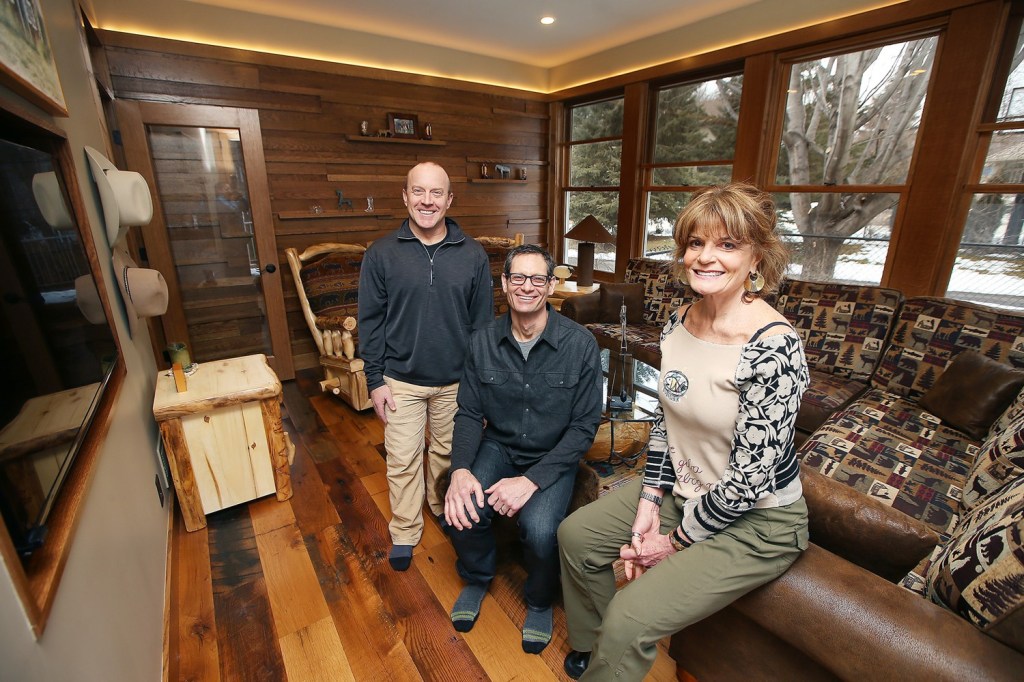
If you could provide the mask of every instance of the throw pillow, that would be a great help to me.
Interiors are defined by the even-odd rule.
[[[986,501],[989,496],[996,493],[1010,482],[1024,477],[1024,391],[1020,392],[1015,400],[992,426],[989,433],[972,465],[963,489],[962,498],[965,508],[969,510]]]
[[[600,302],[601,320],[607,323],[618,322],[620,318],[620,308],[624,300],[627,308],[627,324],[634,325],[644,324],[644,285],[639,283],[602,283],[600,289]]]
[[[953,611],[996,639],[1019,648],[1019,634],[1024,626],[1024,590],[1019,589],[1024,581],[1024,480],[1018,478],[1015,484],[1009,485],[988,502],[969,513],[938,554],[927,571],[928,594],[931,600]]]
[[[957,355],[927,392],[920,399],[920,406],[946,423],[966,433],[976,440],[984,439],[990,427],[1005,410],[1024,386],[1024,371],[1014,369],[974,351],[965,351]]]

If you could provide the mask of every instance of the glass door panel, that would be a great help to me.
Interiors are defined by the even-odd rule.
[[[257,353],[273,355],[261,283],[261,270],[256,250],[240,135],[238,129],[151,125],[146,128],[155,177],[180,290],[181,299],[193,358],[201,362]]]

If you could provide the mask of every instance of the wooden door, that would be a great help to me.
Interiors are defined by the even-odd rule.
[[[117,110],[128,168],[142,173],[154,192],[154,219],[141,229],[149,265],[164,274],[171,294],[167,313],[160,318],[163,338],[154,335],[160,349],[168,342],[185,341],[197,362],[264,353],[281,380],[294,376],[258,113],[251,109],[128,101],[117,101]]]

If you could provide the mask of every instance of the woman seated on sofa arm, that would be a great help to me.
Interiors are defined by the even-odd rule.
[[[684,209],[675,223],[674,276],[688,282],[701,299],[672,313],[663,331],[659,402],[644,477],[573,513],[559,528],[563,590],[571,651],[565,661],[566,673],[577,680],[642,679],[655,661],[658,641],[722,608],[753,589],[783,574],[807,546],[807,520],[794,444],[795,420],[809,376],[799,337],[782,316],[760,298],[777,288],[786,268],[787,256],[775,230],[775,209],[770,197],[750,185],[734,184],[699,193]],[[622,557],[630,583],[617,593],[612,562]]]

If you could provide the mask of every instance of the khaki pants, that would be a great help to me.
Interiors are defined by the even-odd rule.
[[[628,544],[643,482],[638,479],[631,484],[609,494],[571,514],[560,526],[558,535],[569,644],[576,651],[592,651],[590,666],[580,680],[642,680],[655,661],[658,641],[714,613],[755,588],[781,575],[808,545],[806,505],[802,498],[787,507],[750,510],[721,532],[672,555],[617,592],[612,565],[622,545]],[[661,511],[661,533],[666,533],[681,522],[681,502],[668,492]]]
[[[423,529],[422,509],[425,497],[434,515],[443,513],[444,507],[435,490],[434,482],[450,465],[450,457],[458,383],[438,387],[420,386],[385,377],[396,405],[395,412],[387,411],[388,421],[385,427],[385,447],[387,454],[387,475],[392,516],[389,529],[393,544],[416,546],[420,539]],[[426,490],[424,490],[424,442],[426,427],[429,422],[430,442],[426,457]]]

